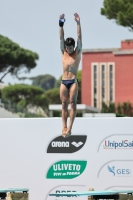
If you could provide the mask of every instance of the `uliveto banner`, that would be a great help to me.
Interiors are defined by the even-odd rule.
[[[49,179],[72,179],[77,177],[81,175],[84,171],[86,167],[87,163],[87,161],[77,160],[79,161],[75,160],[64,160],[53,164],[49,169],[47,173],[47,176],[45,176]]]
[[[63,192],[66,193],[70,191],[84,191],[92,187],[96,190],[119,189],[133,189],[132,178],[133,180],[133,127],[132,118],[85,118],[76,118],[72,130],[72,136],[65,138],[61,137],[62,118],[46,118],[44,119],[0,119],[0,156],[1,160],[0,171],[1,188],[23,188],[29,188],[30,198],[32,200],[66,200],[70,197],[49,197],[49,193],[59,193]],[[77,199],[76,195],[73,199]],[[84,200],[88,198],[85,196]]]

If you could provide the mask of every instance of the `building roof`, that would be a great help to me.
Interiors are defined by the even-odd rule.
[[[122,55],[129,54],[133,54],[133,49],[127,49],[129,50],[117,48],[106,48],[104,49],[83,49],[82,51],[83,55],[85,53],[105,53],[103,52],[107,53],[111,52],[115,55]]]
[[[129,50],[119,50],[112,53],[115,55],[122,55],[129,54],[133,54],[133,50],[131,49]]]
[[[107,48],[103,49],[84,49],[83,48],[82,53],[91,53],[104,52],[109,52],[118,51],[121,49],[115,48]]]

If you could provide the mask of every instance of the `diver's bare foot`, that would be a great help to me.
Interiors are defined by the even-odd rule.
[[[66,137],[66,135],[67,127],[66,127],[62,129],[62,136],[65,137]]]
[[[68,127],[66,133],[66,137],[69,137],[71,134],[71,129],[72,128]]]

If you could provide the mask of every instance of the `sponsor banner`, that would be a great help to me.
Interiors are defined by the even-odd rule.
[[[77,117],[74,122],[72,136],[65,138],[61,137],[62,118],[23,119],[0,119],[0,149],[1,155],[0,178],[3,188],[14,187],[17,185],[19,188],[24,187],[28,187],[30,192],[30,198],[33,200],[45,200],[48,198],[48,194],[52,191],[58,192],[63,191],[65,192],[70,191],[82,191],[82,188],[75,187],[78,184],[85,185],[84,191],[91,187],[95,189],[95,191],[100,190],[110,190],[112,186],[117,189],[119,186],[123,189],[132,189],[133,183],[133,136],[133,118],[94,118],[96,119],[88,118],[79,118]],[[56,197],[51,200],[62,200],[62,197]],[[74,187],[67,187],[65,188],[65,185],[74,185]],[[80,197],[72,197],[78,200]],[[60,186],[64,186],[63,188],[56,188]],[[67,197],[66,200],[71,198]]]
[[[98,148],[98,151],[113,150],[117,151],[118,150],[133,150],[133,134],[118,134],[120,135],[115,134],[117,135],[112,135],[104,139],[100,144]]]
[[[47,151],[47,153],[73,153],[78,151],[85,145],[87,137],[86,135],[73,135],[67,138],[61,137],[63,136],[59,136],[53,139],[48,146]]]
[[[130,184],[129,186],[125,185],[126,186],[122,185],[123,186],[117,185],[119,186],[112,186],[105,189],[108,190],[133,190],[133,185],[131,186]]]
[[[84,171],[86,167],[87,163],[87,161],[75,160],[76,161],[72,160],[64,160],[57,162],[52,165],[49,169],[46,176],[47,179],[72,179],[77,177],[81,175]]]
[[[86,191],[87,190],[85,186],[83,185],[62,185],[64,186],[59,186],[55,188],[51,189],[51,191],[49,191],[49,194],[58,194],[63,193],[65,194],[69,192],[70,192]],[[66,200],[67,200],[71,197],[69,196],[49,196],[47,193],[47,198],[46,196],[45,200],[63,200],[61,199]],[[72,197],[75,199],[80,200],[86,200],[86,197],[77,197],[76,195]]]
[[[107,178],[107,177],[111,179],[112,178],[114,179],[122,177],[120,178],[133,178],[133,161],[128,161],[124,160],[122,161],[112,161],[106,164],[100,169],[98,174],[98,178]]]

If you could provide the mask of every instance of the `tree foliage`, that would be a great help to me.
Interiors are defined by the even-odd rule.
[[[105,102],[102,102],[102,106],[101,113],[115,113],[116,111],[115,104],[111,102],[110,102],[108,106]]]
[[[133,0],[104,0],[103,7],[102,9],[101,7],[101,14],[105,16],[107,17],[105,18],[112,20],[110,19],[114,19],[115,20],[117,24],[122,26],[127,27],[131,30],[133,30]]]
[[[58,80],[56,80],[55,84],[55,88],[60,88],[61,80],[62,80],[62,76],[60,76]]]
[[[0,82],[2,82],[2,80],[6,74],[11,73],[9,74],[14,75],[18,77],[18,73],[23,69],[27,70],[26,71],[26,72],[30,72],[30,70],[36,67],[36,59],[37,61],[39,57],[38,54],[26,49],[22,48],[17,44],[12,41],[8,38],[1,35],[0,36],[0,73],[4,73],[0,79]]]
[[[119,102],[117,105],[114,103],[109,103],[109,105],[108,105],[103,102],[102,105],[101,113],[116,113],[118,117],[119,116],[127,116],[132,117],[133,115],[133,105],[129,102],[124,102],[120,104]]]
[[[32,85],[40,87],[44,89],[45,90],[53,89],[56,81],[55,77],[51,76],[53,75],[45,74],[47,75],[41,75],[34,77],[29,78],[32,80]]]
[[[16,103],[23,99],[30,99],[35,96],[38,95],[42,94],[45,92],[40,88],[32,86],[28,86],[19,84],[14,84],[16,85],[11,85],[3,88],[2,91],[2,95],[3,97],[12,101]]]
[[[49,104],[61,104],[60,95],[60,89],[59,88],[56,88],[49,90],[45,92],[46,97],[49,99]]]
[[[2,98],[10,100],[11,102],[20,105],[18,106],[26,107],[28,104],[41,106],[44,107],[48,106],[48,100],[46,96],[44,94],[44,90],[40,88],[33,86],[29,86],[17,84],[15,85],[11,85],[6,87],[2,89]]]

